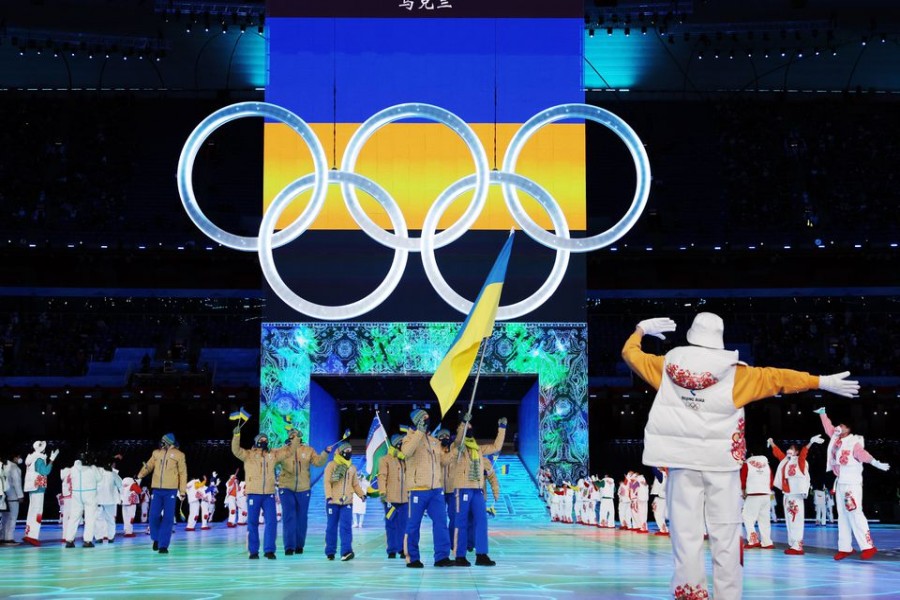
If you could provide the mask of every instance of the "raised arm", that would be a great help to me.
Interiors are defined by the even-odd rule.
[[[655,389],[661,385],[664,357],[643,352],[641,348],[641,340],[645,332],[639,326],[626,341],[621,354],[624,361],[634,372]]]
[[[506,417],[499,419],[497,433],[493,444],[489,444],[481,445],[479,449],[482,455],[489,455],[501,452],[505,439],[507,424],[507,420]]]
[[[315,452],[314,448],[310,447],[311,454],[310,459],[310,463],[314,466],[319,467],[323,466],[327,463],[328,459],[329,452],[327,450],[323,450],[320,454]]]
[[[244,461],[246,455],[246,451],[240,446],[240,432],[237,428],[233,434],[231,445],[231,449],[234,456],[240,460]]]
[[[418,449],[425,437],[425,433],[417,430],[409,430],[404,438],[401,448],[402,452],[408,457],[412,456]]]

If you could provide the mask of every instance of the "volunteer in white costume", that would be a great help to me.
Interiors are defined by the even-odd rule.
[[[648,354],[641,351],[641,337],[646,334],[664,338],[664,333],[676,330],[675,322],[667,318],[642,320],[623,348],[622,355],[628,365],[657,391],[645,430],[644,465],[669,467],[667,497],[674,562],[671,590],[676,598],[706,597],[707,589],[703,544],[704,516],[697,507],[704,506],[713,561],[713,595],[718,600],[730,600],[742,597],[740,468],[745,456],[743,405],[776,394],[822,389],[850,397],[859,391],[858,382],[846,380],[847,374],[818,377],[784,369],[750,367],[738,362],[738,353],[725,351],[723,339],[724,325],[720,317],[711,313],[699,313],[687,334],[688,347],[675,347],[664,356]]]
[[[22,472],[19,466],[23,461],[20,454],[14,453],[4,464],[0,464],[0,468],[4,472],[6,484],[5,493],[5,500],[8,510],[0,515],[0,544],[9,545],[15,545],[14,532],[19,513],[19,507],[24,497]]]
[[[97,501],[98,507],[96,528],[96,539],[100,541],[115,542],[116,524],[115,520],[118,504],[121,500],[123,482],[113,464],[107,468],[99,468],[101,476],[97,491]]]
[[[817,526],[822,526],[826,525],[826,507],[827,501],[826,499],[829,493],[824,483],[822,489],[818,489],[814,490],[814,506],[816,513],[815,521]]]
[[[124,537],[128,538],[135,537],[133,530],[133,526],[137,509],[141,498],[142,490],[133,478],[127,477],[122,480],[121,500]]]
[[[236,527],[238,506],[237,502],[239,486],[240,482],[237,478],[236,474],[231,475],[226,483],[226,494],[224,500],[224,505],[228,513],[227,522],[227,527],[230,528]]]
[[[606,473],[599,483],[600,497],[600,507],[598,521],[598,526],[604,528],[610,528],[615,529],[615,518],[614,505],[615,483],[613,479]]]
[[[75,548],[74,541],[82,516],[84,520],[83,548],[94,548],[95,526],[98,508],[97,491],[102,477],[101,470],[97,467],[87,463],[93,462],[89,457],[82,455],[81,459],[76,461],[69,471],[73,486],[72,491],[71,506],[67,511],[67,518],[64,527],[64,538],[66,542],[66,548]]]
[[[632,525],[631,502],[629,497],[630,493],[629,486],[629,474],[626,474],[625,478],[620,482],[617,491],[619,510],[620,529],[626,530],[630,530]]]
[[[200,505],[205,493],[206,482],[205,477],[201,480],[196,478],[187,482],[184,490],[189,506],[189,513],[186,522],[185,531],[195,531],[196,526],[200,519]]]
[[[775,474],[774,485],[783,492],[783,503],[789,548],[785,550],[785,554],[792,555],[804,555],[803,544],[805,517],[805,501],[808,495],[810,487],[810,480],[807,456],[810,447],[814,444],[820,444],[825,442],[820,434],[811,438],[809,443],[798,452],[796,446],[791,445],[785,453],[769,438],[768,445],[772,450],[774,456],[780,461]]]
[[[668,475],[668,469],[665,467],[658,468],[653,466],[654,478],[650,493],[655,498],[652,503],[652,509],[654,517],[658,530],[655,535],[660,536],[668,536],[669,534],[667,523],[667,511],[665,490],[667,485]]]
[[[34,451],[25,457],[26,470],[24,482],[24,491],[29,494],[29,506],[26,521],[26,526],[23,541],[35,546],[40,546],[40,534],[45,493],[47,484],[47,477],[52,469],[52,464],[59,452],[58,448],[50,454],[49,461],[44,453],[46,446],[46,441],[35,441],[33,445]]]
[[[773,474],[767,458],[762,455],[755,455],[746,459],[740,471],[741,484],[744,491],[744,502],[742,510],[742,516],[746,532],[746,538],[745,549],[757,548],[774,549],[774,545],[771,538],[771,524],[769,507],[772,490]],[[756,533],[756,526],[758,522],[759,534]]]
[[[834,556],[834,560],[841,560],[853,554],[852,537],[855,537],[863,559],[870,559],[877,551],[871,537],[866,517],[863,513],[862,488],[863,463],[868,463],[883,471],[889,470],[890,465],[877,460],[864,448],[864,437],[851,433],[850,427],[844,423],[834,426],[826,414],[824,407],[814,411],[819,414],[825,432],[830,438],[827,453],[827,470],[831,470],[837,477],[835,488],[838,507],[838,551]]]

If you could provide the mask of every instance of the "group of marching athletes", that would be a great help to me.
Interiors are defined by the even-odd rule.
[[[466,415],[454,435],[443,427],[429,434],[427,412],[418,408],[410,414],[414,425],[391,437],[388,453],[379,459],[377,487],[371,490],[352,463],[352,446],[345,440],[318,452],[304,443],[298,430],[291,430],[286,445],[270,450],[266,433],[257,434],[250,449],[240,446],[241,426],[235,427],[230,447],[235,457],[242,462],[246,480],[240,482],[234,474],[226,483],[227,526],[247,525],[249,559],[276,558],[277,521],[283,522],[284,555],[302,555],[306,544],[311,482],[310,466],[324,467],[323,481],[327,518],[324,553],[329,560],[349,561],[355,557],[352,544],[353,502],[375,495],[383,502],[387,558],[404,557],[408,568],[420,568],[419,532],[425,512],[432,520],[435,567],[471,566],[466,554],[474,549],[476,566],[494,566],[488,552],[488,507],[486,485],[490,485],[495,503],[499,498],[499,484],[492,462],[486,457],[501,452],[508,421],[500,418],[495,439],[491,444],[480,444],[474,439],[471,415]],[[172,433],[163,436],[158,447],[134,477],[120,478],[114,460],[100,466],[94,456],[84,452],[72,466],[62,470],[64,504],[60,510],[65,546],[73,548],[76,532],[83,523],[83,547],[92,548],[95,540],[114,541],[116,505],[122,504],[126,538],[132,536],[136,510],[147,499],[145,513],[154,552],[168,554],[178,502],[187,499],[190,509],[185,530],[208,529],[220,481],[216,475],[188,480],[186,459]],[[27,459],[24,491],[31,494],[26,540],[38,546],[44,492],[57,451],[44,455],[45,443],[40,441]],[[11,460],[0,469],[0,501],[17,515],[22,486],[16,461]],[[16,519],[3,515],[0,528],[6,538],[5,528]],[[149,476],[150,494],[140,483]],[[265,527],[260,541],[259,524]]]

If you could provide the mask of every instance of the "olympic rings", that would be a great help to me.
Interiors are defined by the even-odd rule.
[[[220,109],[203,120],[188,137],[180,157],[177,174],[179,194],[190,218],[206,236],[232,249],[258,252],[264,276],[280,298],[298,312],[323,320],[345,320],[367,313],[382,303],[395,290],[405,269],[409,252],[421,252],[426,275],[437,293],[451,306],[466,315],[473,305],[449,287],[436,265],[435,250],[460,238],[477,219],[486,203],[489,185],[501,185],[504,200],[517,224],[535,241],[558,252],[549,277],[537,291],[523,301],[498,308],[497,319],[508,320],[530,313],[552,296],[564,277],[571,252],[587,252],[608,246],[626,234],[640,217],[649,196],[650,174],[649,159],[637,134],[619,116],[600,108],[583,104],[565,104],[551,107],[529,118],[512,138],[503,161],[503,171],[489,171],[485,149],[469,125],[453,113],[431,104],[407,103],[386,108],[367,119],[351,137],[340,170],[329,171],[324,150],[309,125],[289,110],[264,102],[242,102]],[[247,116],[265,116],[285,123],[300,135],[311,151],[315,172],[294,180],[278,193],[261,221],[258,238],[242,237],[224,231],[209,221],[200,209],[193,192],[192,177],[193,164],[204,141],[222,124]],[[637,183],[631,206],[618,222],[603,233],[587,238],[571,238],[563,210],[551,195],[537,183],[513,171],[523,146],[541,126],[563,119],[587,119],[608,127],[625,142],[635,163]],[[300,297],[284,283],[274,264],[273,249],[295,240],[310,227],[324,204],[328,184],[340,183],[348,210],[361,229],[374,240],[396,252],[388,274],[375,291],[359,301],[341,306],[318,305]],[[469,149],[475,164],[475,174],[460,179],[443,190],[426,214],[420,239],[410,238],[403,214],[395,200],[380,185],[353,171],[363,144],[379,129],[390,122],[411,118],[427,119],[446,125],[460,137]],[[354,190],[359,188],[385,207],[395,233],[380,228],[363,210]],[[474,188],[473,199],[458,221],[440,233],[436,232],[440,217],[459,195]],[[525,211],[515,189],[528,193],[547,211],[556,233],[549,233],[536,224]],[[303,212],[286,228],[275,234],[276,223],[290,201],[312,187],[312,197]]]
[[[620,137],[629,149],[635,163],[637,181],[635,194],[631,206],[623,217],[605,232],[588,238],[573,238],[548,233],[535,223],[523,208],[512,185],[503,184],[503,196],[515,220],[532,239],[551,249],[564,248],[573,252],[588,252],[608,246],[626,234],[634,225],[645,207],[650,191],[650,177],[649,160],[642,143],[636,134],[625,121],[616,115],[599,107],[581,104],[565,104],[552,107],[530,118],[516,133],[511,140],[503,162],[503,172],[513,172],[522,146],[541,126],[563,119],[583,118],[605,125]]]
[[[299,117],[285,108],[265,102],[243,102],[227,106],[214,112],[203,120],[189,136],[180,156],[177,173],[177,182],[180,197],[189,217],[201,231],[213,240],[232,249],[247,251],[257,251],[259,239],[232,234],[213,224],[200,209],[194,194],[192,179],[194,161],[205,140],[218,128],[228,122],[247,116],[267,117],[281,121],[296,131],[307,144],[312,154],[316,178],[312,196],[308,207],[294,223],[274,235],[274,246],[279,247],[299,237],[309,226],[318,214],[324,204],[327,190],[327,159],[324,149],[312,129]]]
[[[264,215],[260,227],[258,252],[263,273],[275,293],[287,304],[299,312],[318,319],[327,320],[346,320],[367,313],[381,304],[394,290],[399,283],[407,263],[408,250],[397,248],[388,274],[375,291],[359,301],[343,306],[326,306],[310,302],[293,292],[283,281],[274,264],[271,239],[271,234],[282,212],[296,195],[317,184],[316,176],[311,174],[292,182],[286,189],[294,188],[297,193],[282,193],[278,195]],[[408,231],[402,213],[393,198],[379,185],[362,175],[340,171],[327,171],[328,183],[340,183],[361,188],[379,202],[385,209],[398,236],[405,237]]]

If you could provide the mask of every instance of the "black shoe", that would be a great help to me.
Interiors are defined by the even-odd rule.
[[[163,547],[164,548],[160,548],[158,552],[160,554],[168,554],[169,552],[167,548]]]
[[[275,560],[276,558],[276,556],[274,552],[266,552],[265,554],[264,552],[264,557],[271,560]]]
[[[159,549],[158,542],[156,541],[154,541],[152,545],[152,549],[153,551],[157,551]]]
[[[470,567],[471,565],[472,564],[468,561],[466,557],[456,557],[455,562],[455,566],[460,567]]]
[[[476,560],[475,564],[478,566],[495,566],[496,562],[490,559],[490,557],[486,554],[476,554]]]
[[[294,554],[294,550],[292,549],[286,549],[285,551],[285,555],[287,556],[291,556]]]
[[[249,557],[250,560],[258,560],[259,558],[259,554],[257,553],[253,553],[255,554],[250,554]]]
[[[469,546],[471,547],[467,547],[467,552],[473,552],[474,550],[474,546]]]
[[[390,554],[389,552],[387,556],[389,559],[393,559],[396,558],[396,553],[392,552]]]
[[[300,548],[295,549],[295,554],[303,554],[303,549],[302,547]]]
[[[418,560],[407,563],[406,566],[408,568],[423,568],[424,566],[422,562]]]
[[[332,561],[335,559],[335,555],[333,554],[328,554],[327,557],[328,560]]]
[[[106,541],[111,544],[112,542],[113,544],[115,540],[113,539],[110,539],[106,540]]]
[[[347,561],[351,560],[355,557],[355,553],[351,551],[341,557],[341,561]]]
[[[455,566],[455,562],[449,558],[444,558],[434,563],[434,567],[450,567]]]
[[[92,543],[94,542],[84,542],[82,546],[84,548],[93,548],[96,546]]]
[[[65,545],[66,548],[74,548],[75,546],[74,542],[72,541],[67,541]]]

